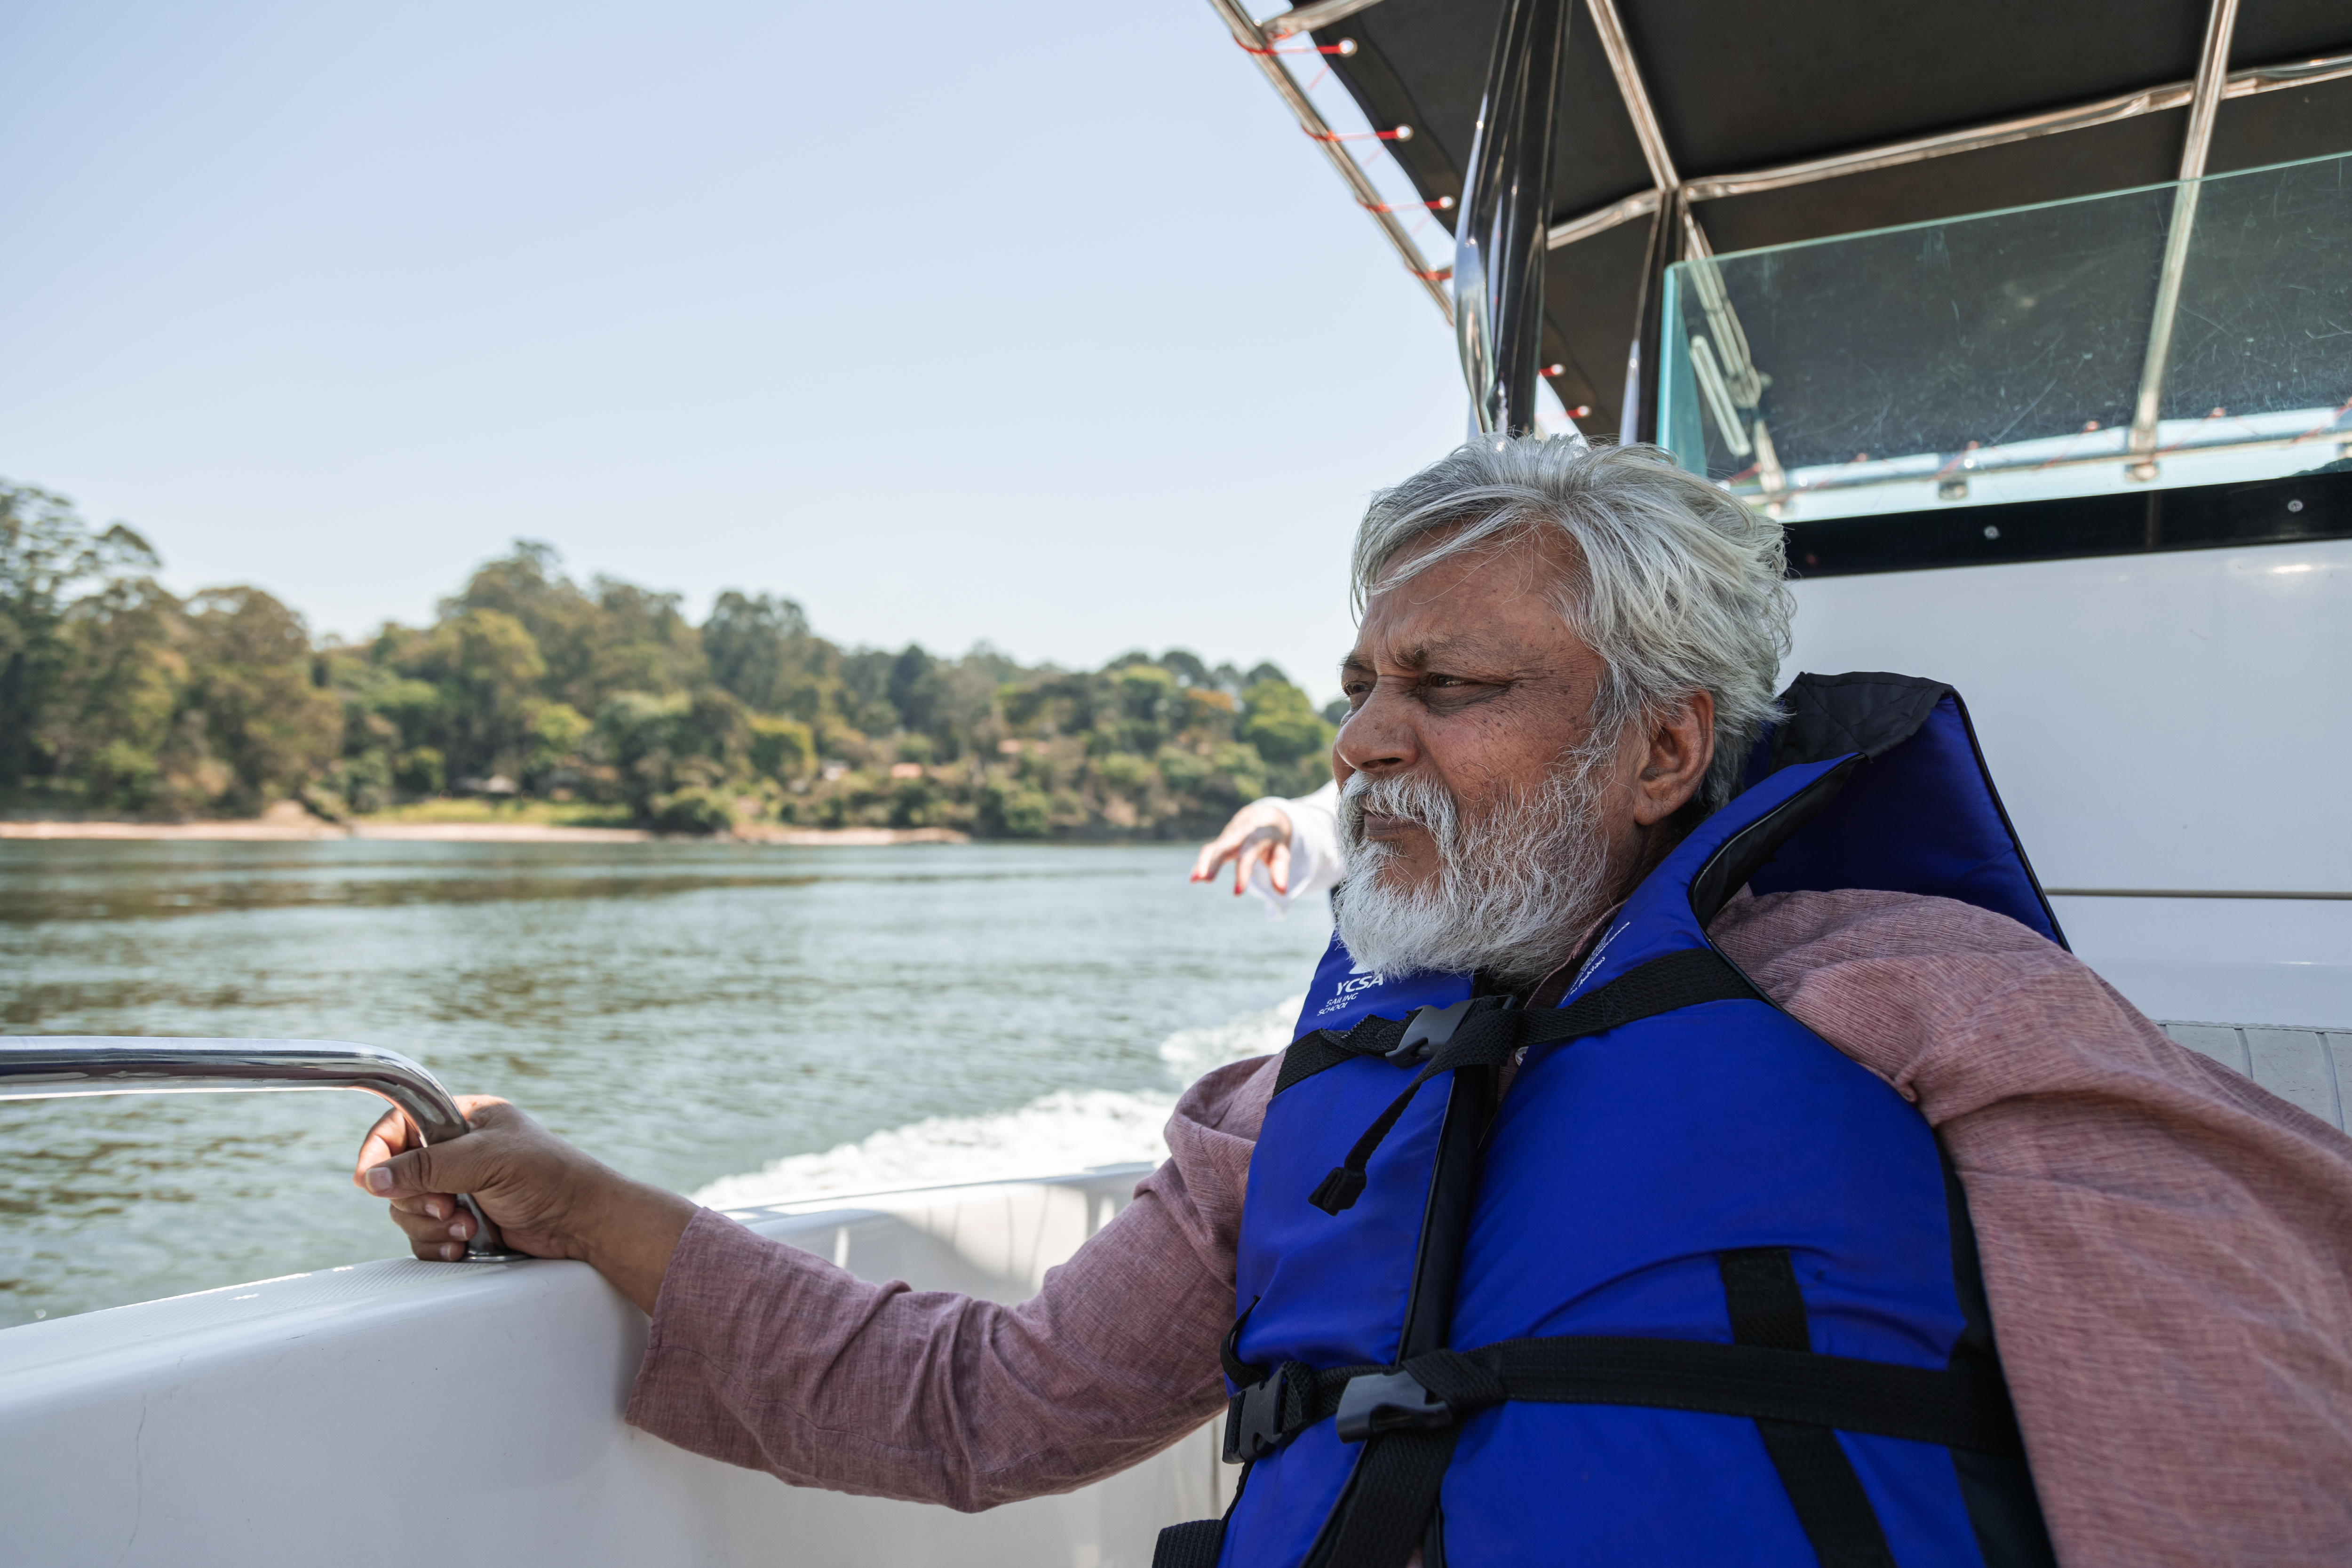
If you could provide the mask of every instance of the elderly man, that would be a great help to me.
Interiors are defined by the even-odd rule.
[[[1333,751],[1349,866],[1335,938],[1286,1053],[1213,1071],[1184,1096],[1138,1199],[1019,1308],[867,1282],[594,1163],[499,1100],[468,1100],[476,1136],[420,1151],[394,1116],[370,1133],[356,1171],[426,1258],[455,1256],[473,1224],[448,1194],[468,1189],[520,1249],[589,1261],[654,1318],[628,1419],[694,1450],[801,1483],[977,1508],[1091,1482],[1167,1446],[1228,1403],[1227,1456],[1251,1464],[1233,1513],[1163,1535],[1162,1563],[1376,1567],[1482,1562],[2011,1564],[2173,1562],[2315,1562],[2352,1552],[2352,1141],[2168,1042],[2063,950],[1946,688],[1897,677],[1807,679],[1775,706],[1789,612],[1779,531],[1647,447],[1584,452],[1535,439],[1471,444],[1373,501],[1355,547],[1360,634],[1342,669],[1351,709]]]

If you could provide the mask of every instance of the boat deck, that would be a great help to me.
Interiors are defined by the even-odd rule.
[[[2352,1100],[2352,1029],[2306,1028],[2165,1020],[2158,1025],[2175,1042],[2252,1079],[2259,1086],[2342,1131],[2352,1131],[2347,1121],[2347,1102]]]

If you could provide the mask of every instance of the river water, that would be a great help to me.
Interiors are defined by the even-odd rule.
[[[1045,1172],[1160,1156],[1159,1127],[1181,1084],[1218,1062],[1279,1047],[1328,930],[1307,908],[1276,922],[1256,901],[1186,883],[1190,847],[952,846],[803,849],[676,843],[596,845],[26,843],[0,844],[0,1024],[7,1033],[351,1039],[414,1055],[457,1091],[503,1094],[622,1171],[720,1204]],[[349,1160],[382,1103],[360,1093],[149,1096],[0,1102],[0,1326],[400,1252],[381,1205],[349,1185]]]

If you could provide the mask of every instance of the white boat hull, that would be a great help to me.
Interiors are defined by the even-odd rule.
[[[386,1259],[0,1331],[0,1476],[5,1476],[5,1562],[46,1567],[414,1568],[415,1564],[1147,1564],[1160,1526],[1221,1510],[1229,1484],[1207,1429],[1107,1483],[978,1514],[798,1488],[687,1453],[625,1425],[620,1417],[645,1342],[646,1318],[583,1265],[551,1262],[475,1266]],[[950,1189],[742,1215],[753,1227],[878,1278],[1016,1301],[1129,1199],[1138,1170]]]

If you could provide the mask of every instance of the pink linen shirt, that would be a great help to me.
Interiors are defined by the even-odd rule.
[[[2066,1565],[2352,1563],[2352,1139],[2168,1038],[2078,961],[2016,923],[1957,902],[1877,891],[1739,896],[1709,934],[1779,1005],[1917,1105],[1938,1132],[1967,1190],[2000,1349],[2059,1561]],[[1235,1251],[1249,1162],[1278,1058],[1213,1070],[1183,1096],[1166,1131],[1171,1158],[1139,1185],[1135,1201],[1018,1307],[870,1282],[704,1210],[689,1224],[668,1267],[626,1418],[688,1449],[801,1484],[975,1509],[1085,1485],[1135,1463],[1194,1430],[1224,1403],[1216,1347],[1234,1316]]]

